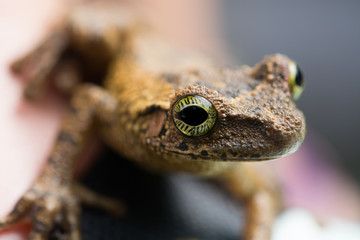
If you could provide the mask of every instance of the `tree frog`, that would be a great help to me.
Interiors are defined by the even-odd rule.
[[[236,198],[243,201],[247,210],[245,240],[269,240],[271,232],[271,225],[279,208],[279,190],[274,175],[260,164],[251,162],[275,159],[295,151],[304,139],[306,127],[303,114],[294,103],[301,95],[304,85],[302,73],[295,62],[282,54],[269,55],[253,67],[225,68],[216,67],[210,59],[166,41],[125,12],[103,10],[92,5],[78,6],[67,15],[61,25],[48,35],[42,44],[12,66],[14,71],[29,79],[24,95],[28,98],[37,98],[41,93],[46,80],[51,77],[63,91],[71,94],[70,104],[53,148],[41,174],[8,215],[0,220],[0,228],[8,227],[31,211],[33,224],[30,239],[44,240],[48,238],[52,228],[56,225],[62,225],[68,239],[81,240],[81,232],[79,228],[81,203],[97,206],[121,215],[124,206],[118,201],[101,196],[82,186],[74,180],[73,172],[77,157],[85,146],[90,133],[98,132],[103,141],[129,160],[150,171],[160,172],[185,172],[218,179]]]

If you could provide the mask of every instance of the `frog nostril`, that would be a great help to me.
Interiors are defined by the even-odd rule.
[[[266,130],[267,135],[269,135],[269,136],[274,134],[275,130],[272,128]]]

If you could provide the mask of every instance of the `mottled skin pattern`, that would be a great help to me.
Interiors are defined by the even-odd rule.
[[[275,179],[269,171],[260,164],[244,163],[244,161],[257,161],[277,158],[296,150],[305,137],[305,124],[303,115],[295,106],[289,88],[289,58],[279,54],[267,57],[253,68],[245,66],[238,69],[220,69],[215,67],[206,59],[173,46],[156,37],[148,30],[134,22],[123,14],[106,14],[98,8],[85,7],[72,12],[59,30],[49,35],[41,46],[13,65],[13,70],[29,79],[25,93],[28,98],[38,98],[44,82],[51,74],[64,90],[71,92],[72,99],[54,147],[44,170],[32,187],[23,196],[10,214],[0,220],[0,227],[8,227],[30,212],[33,224],[30,239],[48,239],[54,226],[61,226],[65,232],[64,239],[81,240],[79,226],[80,202],[98,206],[119,214],[124,210],[121,203],[97,195],[74,182],[73,175],[75,160],[86,143],[87,136],[94,131],[100,132],[103,140],[127,158],[150,170],[186,172],[207,176],[217,177],[236,197],[244,201],[248,213],[245,229],[245,240],[269,240],[271,231],[271,226],[279,206],[278,202],[279,194]],[[199,95],[210,101],[217,111],[218,118],[213,130],[201,137],[187,137],[177,130],[172,119],[172,106],[183,95]],[[98,78],[107,74],[101,86],[90,83],[75,83],[82,79],[93,82],[101,82]]]

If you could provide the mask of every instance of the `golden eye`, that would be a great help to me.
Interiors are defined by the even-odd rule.
[[[290,61],[289,66],[289,85],[292,97],[294,101],[298,100],[300,97],[305,87],[305,83],[302,72],[298,66],[294,61]]]
[[[182,97],[174,104],[172,112],[173,121],[177,129],[182,133],[187,136],[196,137],[202,136],[209,132],[213,127],[217,119],[217,113],[213,105],[206,99],[200,96],[196,95],[188,95]]]

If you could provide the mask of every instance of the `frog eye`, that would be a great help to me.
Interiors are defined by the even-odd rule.
[[[193,137],[197,137],[202,136],[209,132],[214,126],[217,119],[217,113],[214,107],[208,100],[203,97],[196,95],[188,95],[184,96],[177,100],[173,107],[172,113],[173,121],[177,129],[182,133],[187,136]]]
[[[304,89],[305,85],[305,84],[302,72],[298,66],[294,61],[290,61],[289,66],[289,85],[291,94],[294,101],[298,100],[300,97]]]

